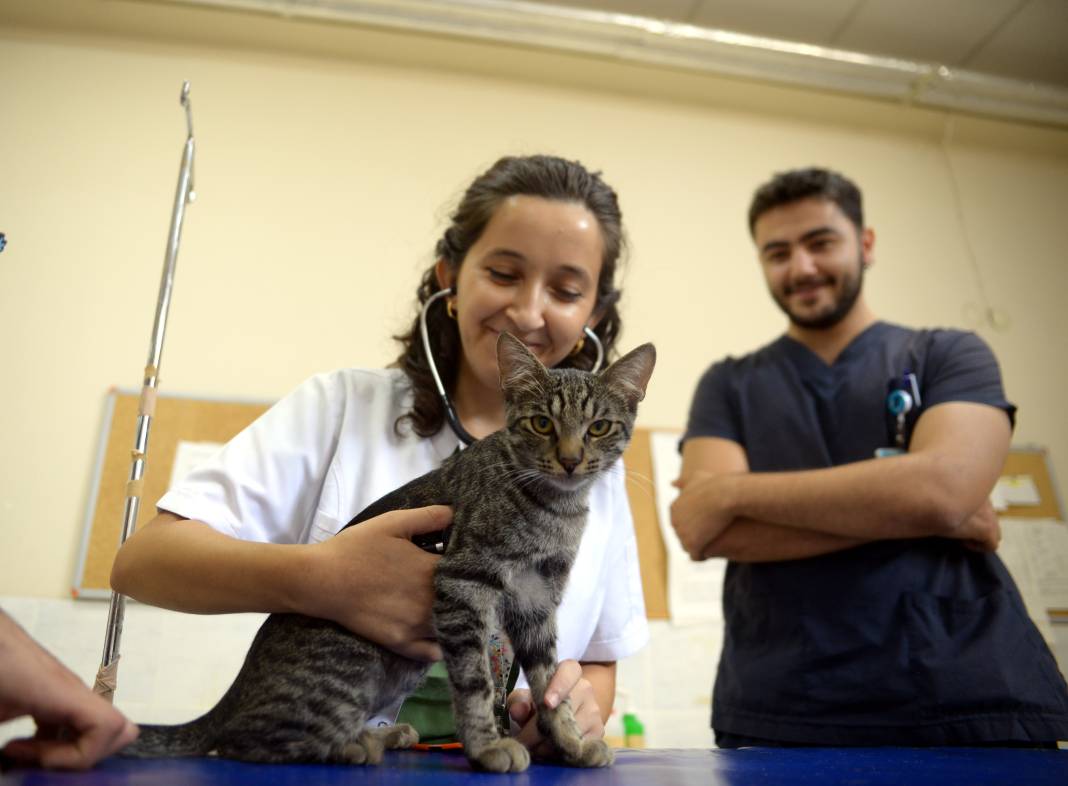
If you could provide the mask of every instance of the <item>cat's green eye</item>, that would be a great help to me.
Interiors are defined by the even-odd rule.
[[[529,419],[530,428],[536,433],[540,435],[548,435],[552,433],[554,429],[553,422],[549,417],[543,416],[534,416]]]
[[[611,421],[603,419],[599,419],[590,424],[588,431],[589,435],[596,438],[605,436],[611,430]]]

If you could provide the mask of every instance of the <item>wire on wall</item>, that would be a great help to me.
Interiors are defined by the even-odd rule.
[[[946,165],[954,208],[969,266],[973,275],[980,300],[980,304],[966,303],[964,307],[965,320],[971,326],[983,325],[999,332],[1006,332],[1011,325],[1011,318],[1007,312],[994,306],[989,297],[985,280],[982,272],[964,213],[961,189],[951,153],[951,145],[955,131],[955,117],[949,116],[946,120],[940,147]]]

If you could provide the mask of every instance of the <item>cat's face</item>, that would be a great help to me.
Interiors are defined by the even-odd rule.
[[[522,343],[507,333],[502,333],[498,342],[498,361],[506,404],[507,434],[520,468],[537,473],[563,489],[573,489],[587,484],[601,472],[612,466],[625,450],[632,432],[638,402],[643,398],[655,361],[655,350],[651,344],[642,345],[597,375],[573,369],[547,370]]]

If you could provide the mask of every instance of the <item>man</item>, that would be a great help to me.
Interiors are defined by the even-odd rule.
[[[790,322],[785,335],[752,354],[716,363],[698,384],[684,441],[680,495],[672,507],[672,525],[693,560],[719,556],[729,559],[724,589],[725,641],[714,691],[712,721],[718,745],[1049,745],[1068,738],[1068,690],[1053,658],[1025,611],[1018,592],[995,551],[1001,534],[988,498],[1008,451],[1015,408],[1005,400],[996,359],[976,335],[954,330],[911,330],[877,320],[863,297],[863,273],[873,263],[874,232],[864,226],[861,193],[848,179],[827,170],[807,169],[779,174],[756,192],[750,210],[750,228],[769,291]]]
[[[73,674],[32,640],[13,620],[0,609],[0,722],[26,715],[32,716],[38,725],[35,738],[9,741],[0,752],[0,760],[6,758],[22,764],[65,769],[83,769],[124,747],[137,737],[138,729],[105,700],[95,695]]]

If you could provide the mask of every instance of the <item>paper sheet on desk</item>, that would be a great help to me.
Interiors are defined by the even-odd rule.
[[[694,563],[680,545],[670,523],[670,505],[679,492],[671,484],[679,475],[681,460],[678,450],[679,433],[675,432],[654,432],[649,436],[658,518],[667,556],[668,608],[672,622],[676,624],[690,624],[713,621],[722,621],[722,587],[727,561],[718,558]]]
[[[1000,477],[990,495],[991,503],[996,511],[1004,511],[1010,506],[1023,507],[1040,505],[1042,501],[1038,488],[1033,478],[1029,475],[1011,475]]]
[[[1068,609],[1068,525],[1055,520],[1002,518],[1000,522],[1002,531],[1002,540],[998,553],[1015,580],[1031,617],[1049,643],[1054,644],[1054,634],[1048,613],[1050,609]]]

